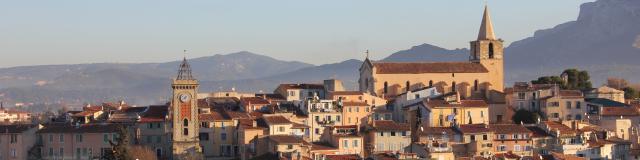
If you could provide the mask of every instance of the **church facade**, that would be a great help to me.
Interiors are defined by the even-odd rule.
[[[491,99],[492,93],[502,93],[504,88],[503,47],[503,41],[495,36],[488,8],[485,8],[482,22],[478,36],[476,40],[470,42],[470,53],[468,61],[450,62],[383,62],[371,61],[367,57],[359,69],[360,77],[358,81],[360,91],[367,92],[380,97],[392,97],[409,91],[416,90],[427,87],[436,87],[440,93],[456,92],[460,94],[462,98],[480,98]]]

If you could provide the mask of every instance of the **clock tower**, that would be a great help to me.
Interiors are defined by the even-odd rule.
[[[173,90],[171,103],[172,131],[172,150],[174,159],[182,159],[186,156],[188,157],[201,156],[202,151],[199,142],[198,136],[199,132],[197,104],[197,94],[199,83],[192,75],[191,69],[185,57],[180,65],[177,77],[173,80],[172,89]]]

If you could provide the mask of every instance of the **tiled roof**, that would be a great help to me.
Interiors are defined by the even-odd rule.
[[[555,133],[556,131],[560,131],[560,135],[557,136],[563,136],[565,135],[572,136],[578,133],[580,133],[576,130],[572,129],[569,127],[565,125],[558,122],[550,121],[544,121],[546,122],[542,122],[549,128],[549,132]]]
[[[488,107],[488,104],[483,100],[461,100],[460,103],[450,103],[443,100],[435,99],[437,100],[429,100],[426,102],[429,107]]]
[[[280,84],[278,88],[282,88],[286,90],[291,89],[324,89],[324,85],[322,84]]]
[[[601,110],[602,110],[600,114],[602,116],[636,116],[640,115],[638,112],[638,109],[634,107],[602,107]]]
[[[533,133],[532,137],[536,138],[543,137],[551,137],[551,135],[547,133],[547,132],[540,128],[536,126],[527,126],[529,127],[525,127]]]
[[[377,74],[409,74],[432,73],[487,73],[488,71],[483,65],[478,63],[464,62],[430,62],[432,63],[424,62],[373,62]]]
[[[290,135],[269,135],[268,138],[273,141],[280,144],[302,144],[306,142],[302,139],[298,137]]]
[[[526,82],[516,82],[513,88],[509,89],[511,93],[512,92],[521,92],[532,91],[549,89],[557,85],[553,84],[530,84]]]
[[[410,129],[410,125],[406,123],[397,123],[393,121],[389,120],[378,120],[373,122],[373,126],[376,131],[409,131]]]
[[[267,99],[276,100],[286,100],[286,98],[279,94],[268,93],[266,94],[255,94],[256,97],[263,97]]]
[[[459,125],[458,129],[463,133],[480,133],[491,132],[491,130],[487,125],[483,124],[462,124],[464,125]]]
[[[458,131],[451,127],[423,127],[424,131],[421,132],[422,135],[441,135],[444,133],[448,134],[446,135],[451,135],[459,133]]]
[[[139,121],[142,122],[163,122],[167,116],[168,112],[168,106],[162,105],[158,105],[156,106],[150,106],[139,116],[141,117]]]
[[[499,134],[505,134],[524,133],[532,133],[532,131],[521,125],[515,124],[490,124],[489,127],[494,133]]]
[[[225,120],[224,116],[221,114],[217,112],[210,112],[212,113],[204,114],[200,114],[198,115],[199,121],[204,122],[210,122],[222,120]]]
[[[311,128],[309,126],[302,124],[297,123],[293,123],[292,127],[290,128],[295,129]]]
[[[25,125],[21,124],[19,125],[13,124],[11,125],[0,125],[0,134],[7,133],[21,133],[34,127],[36,126],[30,125]]]
[[[342,102],[342,105],[345,106],[371,106],[368,103],[362,102],[348,101],[350,102]]]
[[[286,118],[282,116],[264,116],[263,118],[267,124],[291,124],[292,122]]]
[[[357,155],[325,155],[326,159],[333,160],[360,160],[361,158]]]
[[[520,156],[509,151],[510,152],[505,153],[501,153],[495,154],[495,157],[499,159],[519,159],[522,157]]]
[[[586,160],[586,158],[576,156],[572,155],[567,155],[560,153],[555,152],[551,152],[551,154],[546,156],[543,156],[545,160],[578,160]]]
[[[84,117],[91,116],[95,113],[99,111],[90,110],[87,110],[83,111],[76,113],[70,116],[77,117]]]
[[[246,104],[269,104],[271,103],[267,100],[259,97],[243,97],[240,99],[241,103]]]
[[[561,90],[560,89],[559,94],[561,97],[562,98],[583,98],[583,95],[581,91],[577,90]]]
[[[365,93],[361,91],[335,91],[330,93],[335,96],[338,95],[361,95]]]
[[[312,143],[312,147],[311,150],[336,150],[339,148],[336,148],[327,144],[315,143],[316,142]]]
[[[50,125],[46,126],[38,131],[36,132],[41,133],[113,133],[117,132],[119,124],[84,124],[77,126],[75,126],[67,124],[63,124],[61,125]]]

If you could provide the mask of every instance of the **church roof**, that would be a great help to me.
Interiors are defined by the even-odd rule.
[[[488,6],[485,6],[485,8],[482,21],[481,24],[478,36],[478,40],[497,40],[494,33],[493,26],[490,16]]]
[[[373,62],[377,74],[409,74],[432,73],[488,73],[488,71],[483,65],[478,63],[464,62]]]
[[[192,75],[192,71],[190,66],[188,62],[187,61],[186,57],[185,57],[179,67],[178,76],[177,74],[176,80],[195,80],[193,76]]]

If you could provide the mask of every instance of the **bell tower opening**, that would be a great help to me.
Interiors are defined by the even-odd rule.
[[[488,55],[489,59],[494,59],[494,46],[492,41],[490,44],[489,42],[488,51]]]

